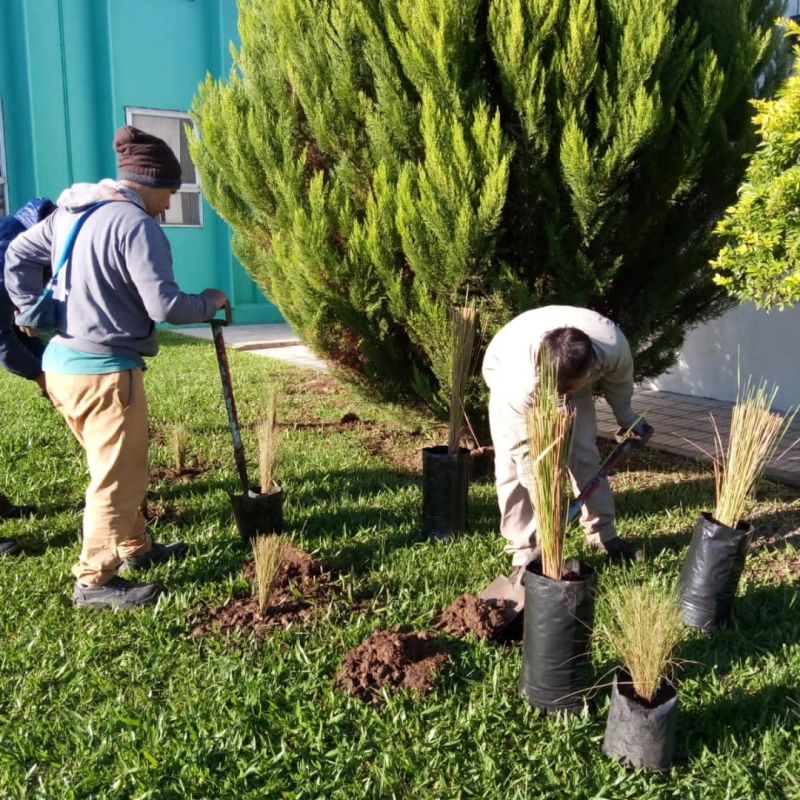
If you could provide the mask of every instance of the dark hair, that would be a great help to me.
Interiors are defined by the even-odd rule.
[[[558,364],[558,375],[560,380],[571,381],[576,380],[584,376],[590,368],[594,360],[594,353],[590,337],[584,332],[576,328],[570,327],[562,327],[547,332],[541,341],[540,359],[543,353],[551,362]]]

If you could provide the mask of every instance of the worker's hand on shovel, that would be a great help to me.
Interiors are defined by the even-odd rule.
[[[628,430],[621,427],[615,433],[615,440],[619,443],[629,441],[640,447],[644,447],[654,433],[654,427],[642,419],[637,422],[633,427]]]
[[[223,309],[229,302],[225,293],[217,289],[209,288],[202,291],[202,295],[211,299],[215,304],[217,310]]]

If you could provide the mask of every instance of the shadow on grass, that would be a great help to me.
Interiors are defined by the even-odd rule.
[[[648,486],[624,489],[614,492],[617,515],[661,514],[666,510],[689,506],[712,506],[714,501],[714,480],[712,476],[699,476],[678,482],[666,482],[652,487]]]
[[[780,652],[784,646],[800,643],[800,626],[796,606],[798,591],[795,585],[787,583],[751,587],[735,600],[731,618],[719,631],[712,635],[697,634],[681,646],[679,656],[687,662],[679,672],[678,679],[701,675],[714,668],[720,676],[730,673],[741,661]]]
[[[755,530],[751,544],[751,550],[759,550],[765,548],[780,549],[789,545],[800,546],[800,507],[795,507],[784,510],[752,515],[749,519]]]
[[[324,538],[332,539],[338,552],[333,557],[323,553],[323,560],[334,571],[358,574],[370,571],[375,563],[381,560],[387,550],[410,546],[422,540],[418,503],[410,497],[402,494],[403,490],[418,485],[418,479],[397,470],[375,469],[307,472],[299,485],[285,487],[287,497],[284,509],[287,535],[301,533],[313,550],[313,541]],[[250,557],[249,548],[233,533],[231,548],[226,541],[217,542],[224,548],[223,559],[191,565],[184,573],[181,582],[218,581],[238,570]],[[225,524],[233,524],[233,513],[228,497],[220,497],[211,507],[179,510],[169,509],[160,523],[150,528],[156,538],[160,525],[173,526],[177,531],[208,523],[211,517]],[[149,492],[148,498],[151,503],[161,501],[179,505],[182,498],[220,491],[237,491],[239,486],[232,480],[208,479],[163,485]],[[353,532],[373,529],[382,533],[373,539],[353,541]]]
[[[635,449],[630,451],[619,464],[618,473],[629,472],[633,473],[646,472],[667,473],[676,471],[698,473],[710,469],[710,465],[699,455],[695,458],[675,454],[651,446],[641,449]],[[597,443],[602,461],[611,453],[617,442],[602,438],[598,438]]]
[[[148,501],[169,500],[174,500],[222,491],[241,491],[239,482],[229,478],[212,477],[211,473],[205,473],[201,476],[196,478],[189,478],[173,482],[160,482],[149,487],[147,497]],[[226,498],[225,502],[230,505]]]
[[[200,587],[206,584],[220,582],[239,575],[244,565],[253,558],[251,551],[238,537],[228,542],[224,542],[210,548],[205,552],[193,552],[194,557],[183,563],[178,573],[169,579],[169,589],[184,587]]]
[[[800,716],[800,687],[783,683],[764,687],[758,691],[750,692],[740,688],[733,688],[726,698],[691,709],[681,709],[679,714],[676,761],[685,763],[698,756],[704,746],[713,752],[718,752],[726,742],[732,740],[739,744],[759,741],[767,731],[781,725],[791,715]]]
[[[411,473],[387,467],[376,467],[364,469],[312,470],[304,472],[298,486],[292,488],[292,499],[298,503],[316,504],[333,501],[360,499],[370,495],[376,495],[382,492],[397,492],[404,489],[421,485],[421,479]]]

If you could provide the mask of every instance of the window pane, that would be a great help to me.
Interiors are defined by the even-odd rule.
[[[173,197],[169,209],[160,215],[159,220],[162,224],[173,225],[187,225],[198,226],[201,224],[200,213],[200,194],[196,192],[178,192]]]
[[[197,183],[195,168],[190,156],[186,126],[190,121],[181,119],[179,122],[180,146],[179,159],[181,163],[183,183]]]
[[[183,216],[183,224],[190,225],[201,225],[200,214],[200,207],[201,197],[199,193],[179,193],[181,201],[181,205]]]

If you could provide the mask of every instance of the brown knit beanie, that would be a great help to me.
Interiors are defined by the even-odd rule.
[[[179,189],[181,182],[181,165],[171,149],[163,140],[134,127],[127,125],[119,129],[115,135],[114,146],[117,153],[118,179],[130,181],[155,188]]]

